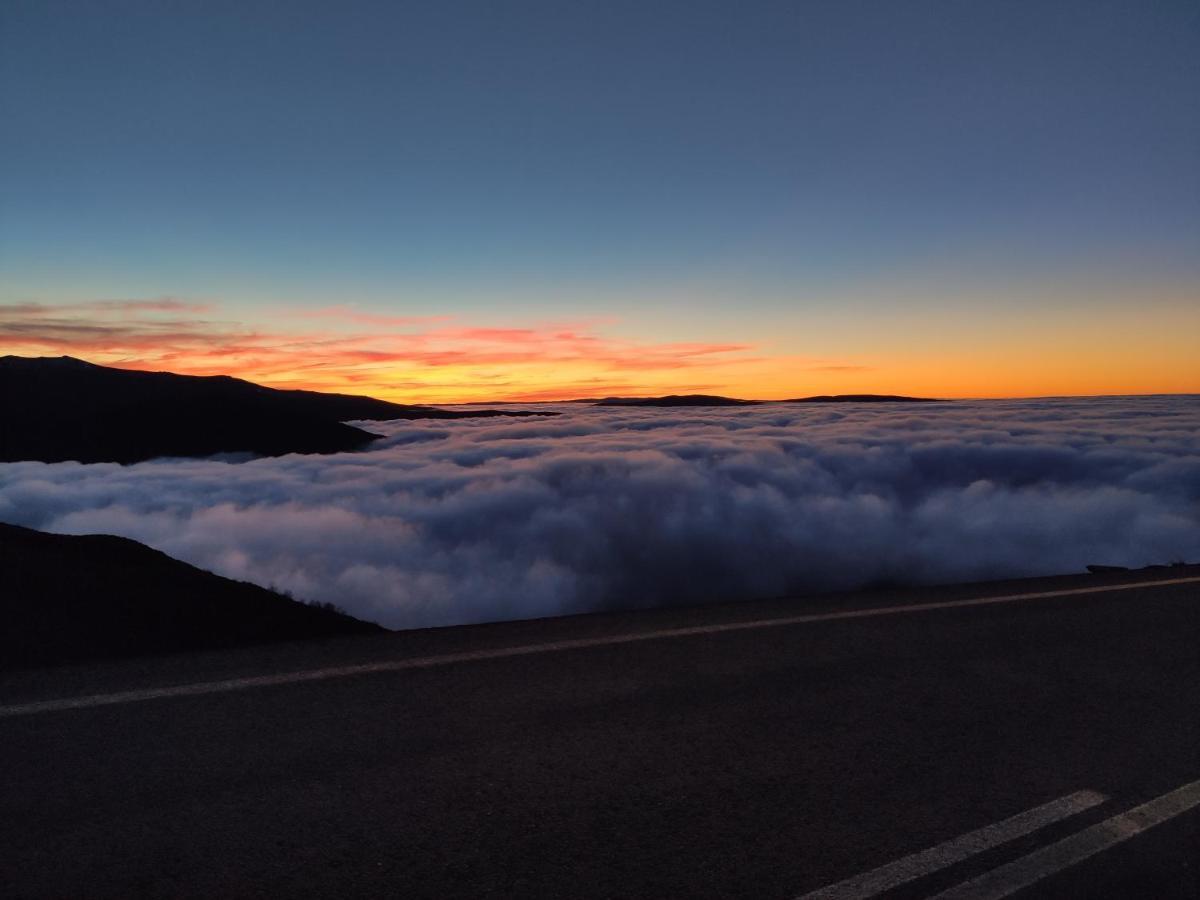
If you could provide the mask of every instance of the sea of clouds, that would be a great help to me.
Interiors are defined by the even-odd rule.
[[[560,418],[367,423],[367,429],[387,435],[368,452],[249,460],[159,460],[131,466],[23,463],[0,465],[0,520],[62,533],[122,534],[219,574],[289,591],[299,599],[332,602],[354,614],[398,629],[617,608],[765,597],[883,583],[930,583],[1081,571],[1090,563],[1136,566],[1200,558],[1200,396],[968,402],[912,405],[772,405],[727,409],[658,409],[559,405]]]

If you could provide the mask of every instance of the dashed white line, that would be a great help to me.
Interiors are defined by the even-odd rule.
[[[1153,827],[1200,806],[1200,780],[1186,785],[1002,866],[936,895],[935,900],[999,900],[1127,840]]]
[[[872,870],[804,895],[798,900],[863,900],[956,864],[975,855],[1016,839],[1103,803],[1109,798],[1089,789],[1058,799]]]
[[[438,667],[460,663],[493,660],[536,654],[674,638],[946,610],[1185,584],[1200,583],[1200,576],[1119,584],[874,608],[675,628],[455,653],[276,674],[22,703],[0,706],[0,718],[138,702],[157,699],[203,695],[369,674]]]

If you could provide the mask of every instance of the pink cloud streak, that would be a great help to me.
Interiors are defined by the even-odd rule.
[[[349,330],[248,325],[205,316],[213,307],[165,298],[161,299],[52,304],[31,303],[0,305],[0,347],[24,355],[64,354],[128,368],[166,369],[189,374],[231,374],[266,383],[329,389],[351,386],[380,393],[459,385],[465,390],[499,386],[496,370],[503,370],[505,396],[527,399],[599,394],[633,390],[652,374],[719,367],[756,361],[752,345],[732,342],[661,342],[618,339],[595,332],[594,326],[548,323],[516,328],[451,324],[449,316],[388,316],[336,306],[295,314],[298,318],[359,326]],[[447,377],[428,379],[434,372],[445,372]]]

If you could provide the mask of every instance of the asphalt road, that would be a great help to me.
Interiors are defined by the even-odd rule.
[[[1200,566],[1181,569],[477,626],[15,674],[0,679],[0,895],[8,897],[724,897],[791,898],[841,883],[826,896],[867,896],[882,884],[890,897],[975,896],[1064,897],[1200,897]],[[1087,593],[977,603],[1018,594],[1081,590]],[[1190,582],[1095,591],[1154,578]]]

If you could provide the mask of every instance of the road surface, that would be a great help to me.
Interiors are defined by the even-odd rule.
[[[1200,890],[1200,566],[1150,571],[497,624],[12,674],[0,678],[0,895],[21,897],[292,896],[642,898],[693,897],[1109,897],[1194,898]]]

